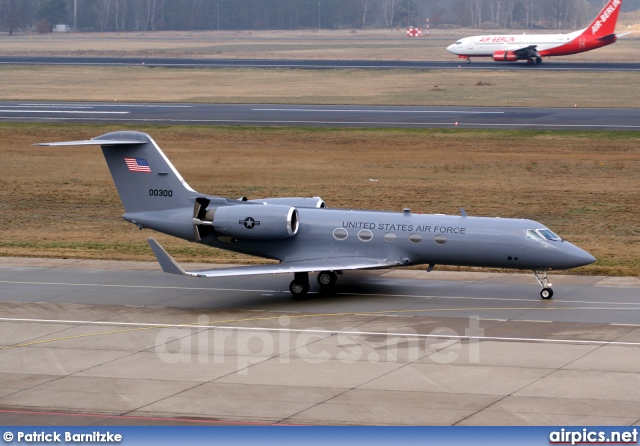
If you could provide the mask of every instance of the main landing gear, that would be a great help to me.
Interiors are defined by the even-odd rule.
[[[290,284],[289,288],[292,295],[294,299],[304,300],[308,299],[307,295],[309,291],[310,287],[309,278],[308,272],[299,272],[294,274],[294,280]]]
[[[547,270],[540,271],[536,270],[534,274],[542,289],[540,293],[541,298],[546,300],[551,299],[553,295],[552,284],[548,280],[547,274]],[[542,273],[542,277],[538,276]]]
[[[527,60],[527,64],[541,64],[542,62],[542,58],[538,56],[534,58],[528,58]]]
[[[294,274],[294,279],[290,284],[290,291],[294,299],[304,300],[309,298],[307,296],[310,289],[309,276],[308,272],[300,272]],[[322,293],[329,294],[333,293],[334,287],[341,272],[327,271],[321,271],[316,277]]]

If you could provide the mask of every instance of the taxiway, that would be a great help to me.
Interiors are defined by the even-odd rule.
[[[508,129],[569,130],[618,130],[635,131],[640,130],[640,109],[546,108],[511,107],[443,107],[305,105],[234,104],[103,103],[67,103],[53,102],[5,101],[0,103],[0,122],[42,122],[152,124],[259,126],[359,127]]]
[[[286,69],[377,69],[444,70],[456,69],[479,70],[593,71],[640,71],[640,63],[582,62],[563,62],[554,60],[538,65],[532,66],[525,63],[509,63],[488,61],[477,58],[470,63],[458,60],[446,61],[424,61],[354,60],[307,60],[285,59],[227,59],[155,58],[85,57],[38,57],[4,56],[0,58],[0,65],[64,65],[87,66],[128,66],[143,65],[151,67],[173,67],[186,68],[190,67],[209,68],[257,68]]]
[[[285,291],[289,278],[277,276],[199,280],[161,274],[153,263],[4,258],[0,264],[0,423],[5,424],[363,424],[531,424],[640,425],[640,388],[636,383],[640,370],[639,279],[554,275],[556,298],[550,302],[537,299],[537,286],[530,276],[515,274],[431,272],[407,270],[364,272],[342,277],[337,296],[316,296],[308,301],[293,301]]]

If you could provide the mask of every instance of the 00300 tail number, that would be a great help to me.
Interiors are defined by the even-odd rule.
[[[172,197],[174,191],[170,190],[169,190],[149,189],[149,194],[150,196],[161,197]]]

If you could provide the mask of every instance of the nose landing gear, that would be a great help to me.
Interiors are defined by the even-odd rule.
[[[546,300],[551,299],[553,295],[552,284],[548,280],[547,274],[547,270],[540,271],[535,269],[534,274],[542,289],[540,293],[541,298]],[[538,276],[542,273],[542,277]]]

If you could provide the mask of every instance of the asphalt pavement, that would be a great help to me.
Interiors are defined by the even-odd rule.
[[[640,109],[609,108],[605,109],[582,108],[478,107],[381,106],[233,104],[162,103],[82,102],[67,103],[60,102],[4,101],[0,103],[0,122],[38,122],[156,124],[257,126],[358,127],[381,128],[447,128],[492,129],[581,130],[616,130],[635,131],[640,130]]]

